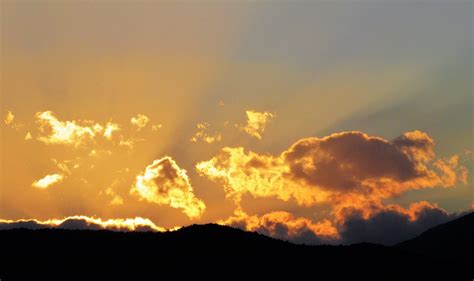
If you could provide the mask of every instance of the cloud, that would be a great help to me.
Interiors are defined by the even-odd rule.
[[[277,211],[261,215],[248,215],[241,211],[237,211],[235,215],[217,223],[242,229],[248,231],[254,231],[272,237],[297,243],[312,244],[351,244],[365,242],[377,243],[387,245],[392,245],[413,238],[432,227],[454,219],[460,214],[450,213],[434,204],[424,201],[411,204],[407,209],[395,204],[373,206],[369,213],[360,207],[347,207],[340,211],[340,220],[334,220],[326,219],[316,222],[310,219],[302,217],[296,217],[289,212]]]
[[[222,138],[221,134],[217,132],[216,132],[212,134],[208,133],[210,125],[209,123],[203,122],[197,124],[197,132],[191,137],[190,141],[193,142],[203,141],[210,144],[216,142],[220,142]]]
[[[237,148],[231,148],[227,147],[222,149],[220,153],[208,161],[204,161],[196,164],[196,170],[200,175],[205,176],[214,181],[222,182],[227,196],[239,204],[243,195],[249,194],[255,197],[274,197],[282,200],[287,201],[293,198],[301,205],[312,205],[316,202],[326,200],[327,193],[299,183],[286,176],[289,170],[282,157],[276,157],[269,155],[260,155],[251,151],[247,152],[241,147]]]
[[[32,139],[32,136],[30,132],[26,132],[28,133],[26,134],[24,140],[27,141]]]
[[[152,131],[157,131],[163,127],[163,125],[161,124],[155,124],[153,125],[152,126]]]
[[[105,127],[103,135],[104,135],[104,137],[110,140],[112,137],[113,132],[121,130],[117,123],[108,122]]]
[[[277,211],[258,216],[255,215],[251,216],[241,212],[237,212],[236,216],[231,217],[226,220],[220,221],[217,223],[242,229],[248,231],[256,232],[279,239],[290,241],[297,243],[316,244],[333,244],[340,240],[338,231],[328,219],[315,223],[309,219],[300,217],[295,217],[290,213],[282,211]]]
[[[123,199],[120,195],[116,194],[116,192],[110,187],[108,187],[105,191],[104,193],[112,198],[110,202],[110,205],[116,206],[119,205],[123,205]]]
[[[434,141],[426,134],[419,131],[406,133],[392,142],[379,137],[375,137],[359,132],[342,132],[322,138],[311,137],[299,140],[278,156],[257,154],[251,151],[246,152],[243,148],[223,148],[218,155],[209,160],[196,164],[196,171],[214,181],[222,182],[227,195],[238,203],[244,194],[249,194],[255,197],[274,197],[287,201],[293,198],[298,204],[307,206],[328,201],[334,205],[371,204],[399,195],[409,190],[436,187],[436,186],[451,187],[465,180],[467,169],[458,164],[457,155],[447,160],[436,159],[433,151]]]
[[[168,205],[173,208],[181,209],[187,216],[193,219],[201,216],[205,209],[205,204],[199,199],[195,197],[190,181],[185,170],[180,168],[174,160],[168,156],[163,157],[163,158],[156,160],[151,164],[146,167],[145,171],[137,176],[135,184],[132,186],[131,193],[146,201],[155,203],[161,205]]]
[[[32,185],[34,187],[40,189],[46,189],[53,185],[58,183],[62,181],[64,179],[64,175],[60,174],[49,174],[51,175],[46,175],[46,176],[40,179],[33,182]]]
[[[79,215],[77,216],[72,216],[61,219],[52,219],[41,221],[42,220],[31,219],[9,220],[0,219],[0,230],[25,228],[30,229],[56,228],[60,229],[81,230],[97,230],[104,229],[116,231],[157,231],[161,232],[166,231],[166,229],[155,225],[151,220],[139,217],[122,219],[104,219]]]
[[[119,146],[123,146],[128,148],[131,149],[134,147],[135,141],[132,139],[126,139],[122,137],[124,136],[121,136],[121,138],[119,142]]]
[[[51,160],[60,171],[64,174],[68,175],[72,174],[72,170],[77,169],[83,165],[85,163],[82,163],[81,158],[78,157],[78,158],[66,160],[61,161],[54,158],[51,158]]]
[[[451,214],[440,208],[435,204],[431,204],[425,201],[410,204],[409,208],[405,209],[397,205],[388,205],[374,211],[368,216],[364,215],[364,212],[355,208],[347,208],[343,210],[344,218],[339,227],[341,236],[341,243],[347,244],[358,243],[367,241],[388,245],[392,245],[408,239],[413,238],[430,228],[453,219],[458,215]]]
[[[7,111],[4,118],[4,123],[5,125],[10,127],[18,131],[25,125],[17,122],[15,122],[15,116],[12,111]]]
[[[90,120],[81,122],[81,124],[77,121],[61,121],[50,111],[36,112],[36,120],[39,125],[40,135],[36,138],[40,141],[46,144],[57,144],[70,145],[76,147],[80,146],[92,140],[97,136],[102,136],[108,139],[111,138],[113,131],[118,130],[118,125],[110,122],[105,125],[105,130],[103,125]]]
[[[4,121],[5,125],[9,125],[13,123],[15,115],[14,117],[14,115],[11,111],[7,111],[7,112],[5,116]]]
[[[241,131],[245,132],[251,136],[256,138],[260,140],[267,124],[267,123],[276,116],[274,114],[266,111],[262,112],[259,112],[251,110],[246,110],[247,120],[247,125],[236,125]]]
[[[146,126],[150,120],[146,115],[142,114],[137,114],[137,116],[131,118],[130,123],[135,126],[136,126],[138,131],[139,131],[145,127],[147,127]]]

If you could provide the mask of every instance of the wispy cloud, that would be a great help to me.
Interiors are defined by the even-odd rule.
[[[142,114],[137,114],[137,115],[131,118],[130,123],[136,127],[138,131],[142,130],[147,125],[150,120],[146,115]]]
[[[266,111],[262,112],[255,111],[251,110],[247,110],[246,113],[247,119],[247,123],[244,125],[236,125],[237,128],[253,137],[254,137],[260,140],[265,130],[267,124],[271,119],[275,118],[275,114]]]

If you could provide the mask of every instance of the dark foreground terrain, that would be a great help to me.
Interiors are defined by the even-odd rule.
[[[42,280],[59,279],[66,280],[79,278],[89,280],[103,279],[112,280],[117,277],[133,276],[132,280],[167,279],[172,276],[179,280],[187,276],[199,276],[196,280],[212,277],[224,280],[237,277],[266,280],[286,277],[290,280],[306,279],[317,280],[474,280],[474,212],[454,221],[432,228],[418,237],[392,247],[387,247],[371,244],[359,244],[348,246],[314,246],[296,245],[257,234],[217,225],[194,225],[175,232],[160,233],[142,232],[124,232],[49,229],[37,230],[18,229],[0,231],[0,249],[1,253],[0,280]]]

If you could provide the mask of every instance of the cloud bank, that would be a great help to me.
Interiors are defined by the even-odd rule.
[[[250,151],[246,151],[241,147],[233,148],[225,147],[212,159],[198,163],[196,167],[197,172],[213,181],[222,182],[228,196],[238,202],[246,193],[255,197],[275,197],[285,201],[293,199],[300,205],[309,206],[319,203],[328,202],[341,207],[356,204],[376,204],[410,190],[437,187],[450,187],[467,180],[467,169],[460,165],[456,155],[447,160],[435,159],[434,142],[427,134],[419,131],[408,132],[391,142],[379,137],[370,136],[361,132],[354,131],[334,134],[323,138],[312,137],[299,140],[279,155],[263,155]]]
[[[122,219],[104,219],[86,216],[72,216],[61,219],[38,220],[34,219],[8,220],[0,219],[0,230],[25,228],[30,229],[36,229],[53,228],[75,230],[99,230],[104,229],[116,231],[157,231],[161,232],[166,231],[166,229],[155,225],[151,220],[139,217]]]
[[[299,140],[279,155],[259,154],[240,147],[225,147],[212,159],[195,164],[197,172],[210,180],[222,183],[227,196],[236,203],[235,216],[220,222],[226,224],[296,242],[315,243],[353,243],[367,241],[390,244],[412,237],[433,226],[454,218],[455,214],[450,214],[436,205],[424,201],[415,203],[407,208],[393,204],[386,205],[386,201],[411,190],[439,187],[449,188],[461,183],[467,183],[467,167],[461,166],[458,154],[446,159],[437,159],[434,150],[435,143],[429,135],[420,131],[407,132],[391,141],[375,136],[370,136],[361,132],[353,131],[334,134],[321,138],[312,137]],[[292,201],[301,207],[308,208],[322,203],[329,207],[330,220],[315,221],[305,218],[299,218],[285,212],[273,212],[259,216],[248,215],[242,210],[241,201],[244,195],[250,195],[256,198],[275,198],[285,201]]]

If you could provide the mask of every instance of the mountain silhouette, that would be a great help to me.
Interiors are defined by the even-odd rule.
[[[474,276],[473,271],[473,262],[467,258],[472,252],[474,217],[473,213],[427,231],[420,236],[392,247],[363,243],[346,246],[319,246],[297,245],[258,234],[216,224],[194,225],[176,231],[160,233],[152,232],[116,232],[104,230],[26,229],[5,230],[0,231],[0,249],[1,253],[0,272],[0,280],[32,279],[31,277],[54,279],[69,279],[73,277],[84,276],[91,279],[121,277],[132,274],[137,281],[149,277],[166,276],[170,274],[175,276],[216,277],[223,279],[239,277],[254,279],[255,277],[267,279],[276,277],[291,276],[291,280],[302,278],[321,280],[472,280]]]
[[[426,231],[417,237],[398,244],[396,247],[410,252],[417,253],[433,256],[441,256],[468,263],[474,263],[474,212],[472,212],[452,221],[432,228]]]

